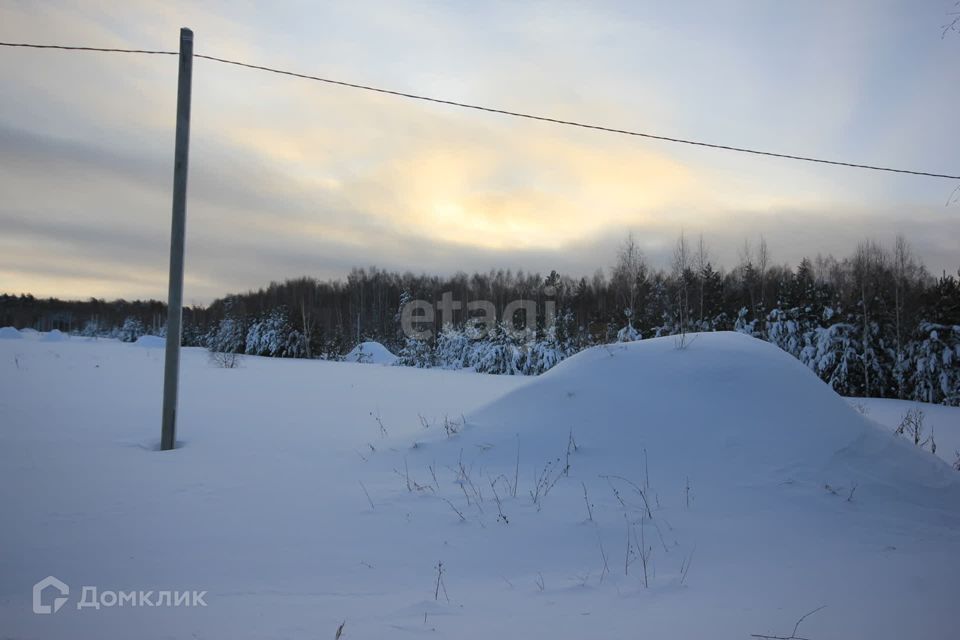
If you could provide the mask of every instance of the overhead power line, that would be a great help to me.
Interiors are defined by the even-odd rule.
[[[179,55],[177,51],[154,50],[115,48],[80,46],[56,45],[52,45],[28,43],[16,43],[0,42],[0,46],[20,48],[47,49],[57,50],[99,52],[139,54],[168,55]]]
[[[960,180],[960,175],[954,175],[849,162],[761,150],[737,146],[712,143],[556,118],[467,103],[451,100],[333,79],[213,56],[195,53],[194,57],[225,64],[344,87],[479,111],[573,127],[674,143],[769,157],[869,170],[955,180]],[[179,55],[174,51],[74,46],[0,42],[0,46],[75,51],[162,55]]]

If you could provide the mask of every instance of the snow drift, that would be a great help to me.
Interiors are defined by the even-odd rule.
[[[375,364],[392,365],[398,358],[383,345],[377,342],[367,341],[359,344],[346,355],[345,362],[355,362]]]
[[[467,427],[454,447],[484,451],[483,465],[514,466],[517,444],[530,463],[565,465],[571,436],[580,450],[575,462],[587,475],[614,474],[637,480],[654,468],[660,484],[679,491],[688,481],[711,488],[800,482],[849,491],[856,484],[858,496],[883,495],[920,503],[947,497],[927,489],[950,487],[949,496],[960,505],[956,472],[934,456],[877,429],[803,365],[773,345],[735,332],[688,335],[686,348],[679,348],[675,337],[597,347],[581,352],[534,380],[467,417]]]
[[[150,335],[141,335],[134,343],[135,346],[143,348],[165,348],[166,344],[166,339],[162,337]]]
[[[55,329],[53,330],[42,334],[41,340],[45,342],[59,342],[64,341],[69,339],[71,337],[69,335],[62,332],[59,330]]]
[[[847,609],[810,623],[803,637],[943,637],[948,599],[957,595],[948,575],[960,566],[950,555],[958,544],[960,476],[939,458],[872,424],[798,361],[771,344],[737,333],[690,334],[683,349],[673,337],[591,348],[473,412],[450,430],[450,421],[391,466],[419,493],[435,495],[464,526],[481,525],[469,544],[472,571],[479,575],[510,569],[517,580],[539,584],[568,580],[572,574],[601,589],[612,582],[617,594],[655,592],[656,607],[647,600],[640,628],[603,623],[608,637],[628,637],[647,624],[664,637],[705,637],[725,614],[738,609],[751,617],[760,608],[796,608],[799,601],[811,604],[789,620],[826,603]],[[932,617],[925,621],[909,614],[899,595],[903,582],[924,583]],[[758,632],[732,619],[722,623],[733,637]],[[686,593],[686,573],[695,554],[696,583]],[[444,468],[456,470],[454,483],[445,482]]]
[[[8,326],[0,328],[0,339],[22,339],[23,337],[19,331],[15,327]]]

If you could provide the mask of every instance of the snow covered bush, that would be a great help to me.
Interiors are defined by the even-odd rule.
[[[99,320],[95,318],[92,318],[85,323],[83,328],[79,334],[85,337],[96,337],[102,334],[102,329]]]
[[[124,321],[120,329],[117,337],[124,342],[135,342],[138,338],[147,332],[142,322],[137,318],[129,315]]]
[[[918,408],[910,408],[904,416],[900,424],[894,432],[898,435],[908,437],[913,441],[914,445],[923,448],[929,445],[932,453],[936,454],[936,445],[933,433],[925,437],[924,419],[925,417],[923,411]]]
[[[755,337],[757,337],[757,327],[756,329],[757,319],[748,320],[749,311],[746,307],[742,307],[739,311],[734,326],[734,330],[741,333]]]
[[[641,339],[640,333],[633,327],[632,323],[629,323],[617,332],[617,342],[632,342]]]
[[[234,368],[238,365],[240,357],[245,347],[245,332],[241,322],[237,319],[229,316],[222,319],[218,324],[207,336],[206,345],[211,357],[211,361],[217,366],[225,368]]]

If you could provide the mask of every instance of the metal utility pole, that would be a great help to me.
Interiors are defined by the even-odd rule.
[[[161,450],[171,450],[176,446],[176,421],[182,317],[186,202],[193,53],[193,32],[188,28],[181,28],[180,35],[179,64],[175,148],[168,303],[162,418]]]

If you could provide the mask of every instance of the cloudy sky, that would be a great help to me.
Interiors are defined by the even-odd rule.
[[[338,277],[355,265],[440,273],[506,268],[588,274],[611,265],[616,245],[632,230],[653,263],[663,265],[677,234],[703,235],[718,263],[732,267],[744,240],[765,236],[776,263],[819,253],[847,254],[863,237],[889,244],[902,231],[932,271],[960,268],[960,204],[946,205],[957,185],[947,180],[904,176],[754,157],[562,127],[373,94],[197,60],[195,64],[188,211],[186,301],[196,303],[292,276]],[[608,3],[598,2],[43,2],[8,0],[0,3],[0,40],[175,50],[181,25],[194,28],[197,52],[409,92],[710,142],[951,174],[960,173],[960,35],[940,36],[954,1]],[[71,297],[165,297],[177,65],[175,57],[0,49],[0,292]]]

